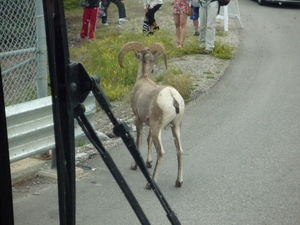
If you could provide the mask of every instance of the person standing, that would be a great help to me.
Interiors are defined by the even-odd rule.
[[[194,31],[194,36],[198,36],[200,35],[199,30],[199,12],[200,4],[199,0],[191,0],[191,7],[193,11],[193,15],[190,16],[190,20],[194,21],[193,22],[194,29],[195,33]]]
[[[126,15],[126,11],[125,7],[124,0],[102,0],[102,5],[104,8],[105,15],[106,16],[102,17],[102,24],[106,26],[108,25],[107,20],[108,11],[108,7],[109,7],[111,2],[115,4],[117,6],[119,15],[119,19],[118,23],[121,24],[127,22]]]
[[[219,5],[217,0],[200,0],[200,47],[201,51],[200,54],[210,54],[213,50],[214,49],[215,35],[216,19]]]
[[[98,14],[99,0],[87,0],[82,3],[84,8],[83,13],[82,22],[82,26],[80,34],[81,39],[82,38],[87,38],[90,40],[88,41],[93,41],[95,37]]]
[[[164,9],[163,8],[164,2],[164,0],[162,0],[162,7],[161,5],[160,10]]]
[[[173,4],[173,16],[175,24],[176,32],[176,39],[177,37],[176,46],[177,48],[181,48],[183,47],[186,36],[187,30],[187,20],[189,9],[189,4],[188,0],[175,0]]]
[[[163,3],[163,0],[144,0],[144,5],[145,13],[146,11],[145,17],[148,22],[149,26],[149,31],[148,35],[153,35],[155,30],[159,30],[160,29],[155,19],[155,13],[159,10]]]

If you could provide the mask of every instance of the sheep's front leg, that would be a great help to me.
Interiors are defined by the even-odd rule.
[[[183,182],[183,177],[182,173],[183,169],[183,152],[181,144],[180,135],[180,126],[174,126],[173,124],[172,131],[177,152],[178,168],[177,181],[176,179],[175,186],[177,187],[181,187]]]
[[[137,134],[136,139],[138,151],[140,151],[140,148],[142,140],[142,138],[143,124],[139,119],[135,119],[137,120],[135,121]],[[132,170],[136,170],[137,168],[137,164],[135,160],[133,163],[132,161],[131,168]]]
[[[148,151],[146,164],[147,168],[151,168],[152,166],[152,141],[151,130],[149,127],[149,132],[147,140],[148,146]]]

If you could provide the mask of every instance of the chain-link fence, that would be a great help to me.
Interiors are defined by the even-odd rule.
[[[47,94],[47,58],[45,34],[42,0],[0,0],[0,57],[4,92],[5,104],[6,106],[28,101],[41,97],[45,97]]]

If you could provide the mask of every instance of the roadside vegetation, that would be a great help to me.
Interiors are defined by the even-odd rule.
[[[102,37],[96,39],[91,43],[86,42],[75,45],[70,48],[70,54],[73,61],[81,62],[90,75],[99,75],[101,79],[101,87],[110,101],[118,100],[125,96],[131,89],[136,80],[138,61],[135,57],[133,52],[126,55],[123,62],[124,68],[120,68],[118,64],[118,54],[123,45],[133,40],[142,43],[146,46],[150,46],[154,42],[162,43],[166,50],[168,59],[184,57],[186,55],[199,54],[199,42],[187,39],[184,47],[181,49],[174,48],[175,39],[175,35],[172,29],[161,29],[152,36],[147,36],[141,32],[134,33],[134,37],[131,29],[121,29],[116,26],[102,27],[97,30],[97,37]],[[163,84],[171,85],[178,90],[186,101],[189,101],[190,93],[193,89],[192,82],[189,75],[177,68],[168,67],[168,69],[157,76],[153,77],[154,81]],[[216,42],[215,50],[212,53],[213,56],[223,59],[232,59],[234,52],[234,48],[221,42]],[[81,19],[82,13],[82,9],[77,7],[67,7],[70,9],[66,11],[66,16],[77,17]],[[141,8],[143,4],[136,6],[135,1],[129,1],[125,3],[127,9],[134,8]],[[133,26],[137,26],[135,30],[141,30],[141,25],[139,21],[132,19],[128,22]],[[112,13],[117,11],[116,7],[112,4],[109,9]],[[219,31],[216,35],[225,36],[224,32]],[[163,61],[160,57],[157,63],[163,65]],[[80,27],[76,30],[79,34]],[[65,4],[70,1],[64,1]]]

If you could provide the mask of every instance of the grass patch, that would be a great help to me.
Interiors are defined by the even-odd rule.
[[[106,32],[105,37],[100,40],[96,40],[90,44],[84,44],[80,46],[80,48],[75,47],[70,50],[71,58],[76,58],[80,60],[90,75],[99,75],[101,79],[101,87],[110,101],[114,101],[119,99],[125,95],[132,87],[135,82],[137,74],[138,62],[133,52],[126,54],[123,60],[124,69],[122,69],[118,64],[118,54],[123,45],[132,40],[132,34],[120,34],[118,30],[104,29],[101,33]],[[190,54],[197,54],[197,44],[192,44],[183,49],[176,49],[172,43],[170,43],[170,39],[174,38],[174,35],[164,31],[160,31],[156,33],[155,37],[147,37],[143,34],[135,34],[135,41],[142,42],[145,46],[149,46],[153,43],[157,42],[163,44],[166,50],[168,58],[179,57]],[[165,81],[163,83],[173,86],[177,89],[183,89],[180,93],[184,96],[188,96],[190,87],[190,76],[186,76],[180,71],[181,75],[170,77],[170,74],[176,74],[175,69],[168,70],[160,76],[167,76],[164,78],[160,78]],[[188,83],[185,91],[183,83]],[[179,79],[176,77],[181,77],[185,77]],[[158,62],[162,61],[161,57]]]
[[[202,74],[208,75],[205,77],[208,79],[214,79],[215,78],[213,73],[210,71],[206,71]]]
[[[183,57],[186,55],[199,54],[199,41],[190,37],[186,39],[184,48],[180,49],[174,48],[174,44],[177,40],[174,32],[166,30],[160,30],[150,37],[146,36],[141,32],[134,32],[134,38],[131,30],[120,29],[116,26],[102,27],[97,32],[95,41],[92,43],[84,43],[70,47],[70,54],[72,61],[82,62],[89,75],[96,75],[100,76],[101,80],[100,86],[110,101],[114,101],[122,98],[130,91],[136,79],[138,65],[138,61],[135,57],[133,52],[125,55],[123,62],[124,68],[122,69],[118,64],[118,55],[120,50],[126,43],[134,40],[148,46],[156,42],[161,43],[165,47],[168,58]],[[156,81],[165,84],[173,86],[181,93],[186,101],[189,97],[190,93],[193,88],[190,76],[175,68],[171,68],[161,74]],[[216,47],[211,55],[223,59],[231,59],[233,56],[233,48],[220,42],[215,42]],[[135,27],[133,30],[141,30],[141,25],[139,20],[134,18],[129,21]],[[82,11],[75,10],[66,14],[72,14],[72,17],[77,14],[81,19]],[[133,7],[135,3],[132,5],[128,5],[128,8]],[[157,63],[163,63],[160,58]],[[218,31],[218,35],[224,34]],[[97,23],[101,23],[100,19]],[[112,11],[114,8],[110,8]]]
[[[223,30],[216,29],[216,36],[222,36],[220,37],[225,36],[229,35],[226,33],[228,32],[226,32]]]
[[[234,55],[234,49],[233,47],[226,44],[222,44],[220,41],[216,41],[218,42],[215,42],[215,47],[212,53],[213,56],[217,58],[224,59],[232,59]]]
[[[75,147],[80,147],[84,146],[88,143],[90,142],[86,139],[80,139],[82,140],[77,140],[75,143]]]
[[[178,90],[178,91],[182,96],[185,101],[189,101],[191,90],[192,92],[193,88],[191,80],[191,76],[187,74],[185,74],[179,69],[174,68],[170,68],[155,79],[156,82],[161,84],[173,86],[174,88]]]

